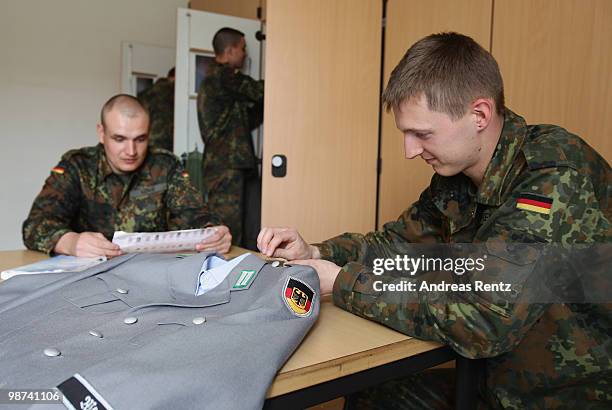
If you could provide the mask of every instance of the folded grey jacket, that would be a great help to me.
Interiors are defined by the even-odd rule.
[[[267,390],[276,374],[313,325],[319,315],[319,283],[316,271],[306,266],[276,267],[251,254],[236,265],[220,285],[200,296],[195,297],[201,268],[209,254],[199,254],[181,259],[169,254],[132,254],[116,258],[80,273],[15,276],[0,285],[0,388],[33,389],[60,387],[68,406],[122,409],[253,409],[262,408]]]

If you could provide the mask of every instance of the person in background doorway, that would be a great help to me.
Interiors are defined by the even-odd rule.
[[[216,59],[211,63],[199,89],[197,102],[198,118],[202,139],[205,145],[203,159],[203,185],[204,195],[211,210],[219,215],[230,228],[235,245],[243,245],[245,208],[250,205],[246,195],[247,187],[259,184],[258,166],[250,132],[262,123],[263,117],[264,83],[240,72],[247,55],[244,33],[231,28],[222,28],[215,35],[212,41]]]

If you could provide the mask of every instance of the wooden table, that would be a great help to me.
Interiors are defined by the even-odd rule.
[[[280,371],[267,393],[266,408],[275,409],[306,407],[354,392],[383,382],[388,380],[417,372],[457,358],[456,354],[450,349],[439,344],[415,339],[385,327],[358,317],[336,307],[329,299],[323,298],[319,319],[298,348]],[[21,251],[0,251],[0,271],[45,259],[47,255],[37,252],[23,250]],[[244,253],[244,249],[234,247],[228,256],[232,257]],[[460,358],[457,362],[458,370],[466,368]],[[458,388],[458,394],[465,394]],[[471,402],[474,398],[466,398]],[[468,384],[464,379],[463,385]]]

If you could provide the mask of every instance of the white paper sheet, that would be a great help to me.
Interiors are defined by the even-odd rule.
[[[120,246],[121,250],[126,253],[151,253],[172,252],[195,251],[196,245],[214,234],[216,228],[199,229],[183,230],[163,232],[143,232],[129,233],[121,231],[115,231],[112,242]]]

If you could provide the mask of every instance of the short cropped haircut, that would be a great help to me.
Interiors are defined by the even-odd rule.
[[[217,31],[213,38],[213,47],[215,55],[219,56],[223,54],[225,50],[229,47],[236,46],[244,36],[244,33],[238,30],[232,28],[224,27]]]
[[[105,118],[108,113],[109,112],[114,109],[118,109],[122,115],[132,118],[142,115],[149,116],[148,110],[143,105],[139,99],[131,95],[125,94],[117,94],[109,99],[103,106],[101,112],[101,124],[106,127]]]
[[[504,111],[504,99],[503,82],[498,65],[493,56],[470,37],[452,32],[428,35],[410,47],[391,75],[382,99],[387,111],[410,99],[425,96],[430,110],[445,113],[455,120],[464,116],[472,102],[479,98],[493,98],[498,115]]]

